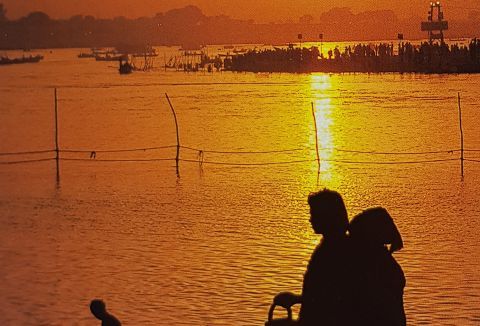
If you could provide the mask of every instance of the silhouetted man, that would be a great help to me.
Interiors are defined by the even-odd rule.
[[[274,303],[284,307],[288,307],[296,303],[301,303],[298,324],[304,326],[338,326],[355,325],[350,319],[352,315],[348,310],[351,304],[351,295],[348,282],[349,278],[350,254],[346,233],[348,226],[348,218],[346,208],[342,198],[337,192],[326,189],[309,195],[308,202],[310,209],[310,222],[315,233],[323,235],[323,238],[311,256],[303,282],[302,295],[298,296],[288,292],[281,293],[275,297]]]
[[[310,207],[310,222],[315,233],[323,235],[323,238],[313,253],[304,276],[302,295],[302,304],[299,316],[299,325],[349,325],[347,308],[349,304],[348,285],[349,254],[348,241],[346,234],[348,226],[348,217],[345,205],[341,196],[336,192],[326,189],[315,193],[309,194],[308,203]]]

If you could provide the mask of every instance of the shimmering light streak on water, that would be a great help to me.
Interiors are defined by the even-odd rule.
[[[316,140],[314,136],[314,142],[317,141],[319,146],[320,166],[320,170],[324,179],[325,180],[330,179],[332,175],[330,172],[330,163],[329,161],[332,157],[332,149],[334,145],[330,128],[332,123],[332,110],[330,94],[331,84],[329,75],[311,74],[311,83],[310,83],[313,108],[315,114],[317,133]],[[310,145],[314,147],[315,143]]]

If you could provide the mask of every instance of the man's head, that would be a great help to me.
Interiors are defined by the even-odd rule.
[[[310,214],[311,216],[310,221],[316,234],[322,234],[326,237],[339,235],[343,235],[346,233],[348,226],[348,217],[345,205],[340,194],[334,191],[326,189],[313,193],[308,196],[308,203],[310,207]]]
[[[97,319],[102,320],[106,314],[106,307],[105,303],[101,300],[97,299],[93,300],[92,300],[90,304],[90,309],[92,313]]]

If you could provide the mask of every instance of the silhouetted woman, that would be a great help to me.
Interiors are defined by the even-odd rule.
[[[406,282],[402,269],[391,254],[403,247],[403,242],[400,234],[392,218],[384,208],[377,207],[366,210],[354,217],[350,223],[349,230],[352,249],[352,262],[354,266],[352,270],[352,289],[354,304],[351,309],[358,325],[379,326],[406,326],[406,319],[403,304],[403,293]]]

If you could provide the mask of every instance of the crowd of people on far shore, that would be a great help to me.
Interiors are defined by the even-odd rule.
[[[346,47],[342,50],[338,47],[329,50],[325,56],[317,47],[306,48],[290,46],[286,48],[274,47],[273,49],[253,50],[243,54],[233,56],[225,59],[224,64],[225,70],[236,71],[269,72],[313,72],[317,71],[332,72],[408,72],[445,73],[480,72],[480,40],[472,39],[468,45],[449,45],[444,42],[424,42],[418,45],[407,42],[401,42],[396,46],[392,43],[368,44],[358,44]]]

